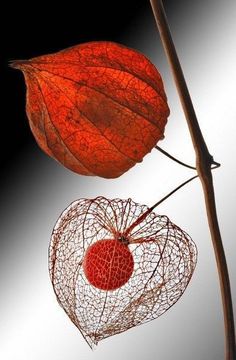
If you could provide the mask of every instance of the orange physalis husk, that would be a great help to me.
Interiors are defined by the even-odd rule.
[[[27,61],[14,61],[12,66],[23,71],[27,87],[27,113],[31,129],[39,146],[49,155],[74,172],[85,175],[95,175],[107,178],[115,178],[121,175],[137,163],[142,161],[143,157],[162,139],[169,111],[161,77],[154,65],[142,54],[125,46],[110,42],[91,42],[69,48],[57,53],[33,58]]]

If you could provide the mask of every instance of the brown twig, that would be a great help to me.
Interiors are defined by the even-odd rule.
[[[181,165],[190,169],[196,170],[196,167],[194,167],[183,162],[173,156],[166,151],[161,148],[161,147],[156,145],[155,148],[156,149],[163,154],[175,162]]]
[[[217,216],[214,189],[211,170],[211,164],[217,164],[209,152],[202,134],[194,109],[181,67],[175,48],[169,28],[164,8],[161,0],[150,0],[151,5],[165,51],[172,71],[181,102],[185,115],[191,136],[196,155],[196,166],[198,174],[202,184],[205,200],[208,222],[210,231],[215,254],[219,277],[224,314],[225,334],[225,360],[236,360],[235,336],[233,310],[230,283],[226,259],[223,246]]]
[[[169,193],[162,198],[162,199],[157,202],[152,206],[145,211],[142,215],[129,226],[124,233],[124,235],[125,237],[129,235],[133,229],[145,219],[154,209],[171,196],[180,189],[186,185],[190,182],[198,177],[198,175],[195,175],[182,183],[177,187]]]

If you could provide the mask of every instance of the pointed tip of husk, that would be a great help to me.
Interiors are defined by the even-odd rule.
[[[14,68],[12,69],[22,70],[27,66],[29,62],[26,60],[14,60],[9,62],[9,67]]]

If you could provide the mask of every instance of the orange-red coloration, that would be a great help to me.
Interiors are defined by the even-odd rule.
[[[97,242],[90,246],[87,251],[84,258],[83,262],[83,266],[84,272],[89,282],[94,286],[102,290],[114,290],[119,288],[127,282],[131,276],[133,272],[134,266],[134,262],[133,257],[127,245],[123,244],[119,240],[111,239],[105,239]]]
[[[32,131],[40,147],[49,155],[73,171],[85,175],[96,175],[107,178],[114,178],[120,176],[138,162],[162,139],[169,111],[161,77],[154,65],[141,53],[118,44],[107,42],[91,42],[69,48],[54,54],[42,56],[26,61],[16,61],[12,66],[23,71],[27,86],[27,113]]]

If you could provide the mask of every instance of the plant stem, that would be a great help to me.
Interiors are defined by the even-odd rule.
[[[186,185],[190,182],[198,177],[198,175],[195,175],[182,183],[177,187],[169,193],[162,198],[162,199],[157,202],[147,210],[140,216],[139,215],[138,219],[133,222],[125,231],[123,235],[125,236],[125,237],[129,235],[133,229],[145,219],[154,209],[171,196],[180,189]]]
[[[196,166],[198,174],[202,184],[204,195],[209,227],[215,254],[219,277],[222,300],[224,316],[225,332],[225,360],[236,360],[235,337],[234,322],[232,301],[229,276],[228,272],[226,259],[223,246],[217,216],[214,189],[211,170],[211,165],[216,164],[209,152],[202,134],[193,106],[177,54],[175,48],[169,28],[164,8],[161,0],[150,0],[151,5],[161,38],[174,78],[180,99],[185,115],[195,151],[196,155]]]
[[[159,146],[155,146],[155,150],[156,149],[163,154],[172,160],[181,165],[190,169],[192,169],[196,170],[196,168],[183,162],[171,155],[160,147]]]

